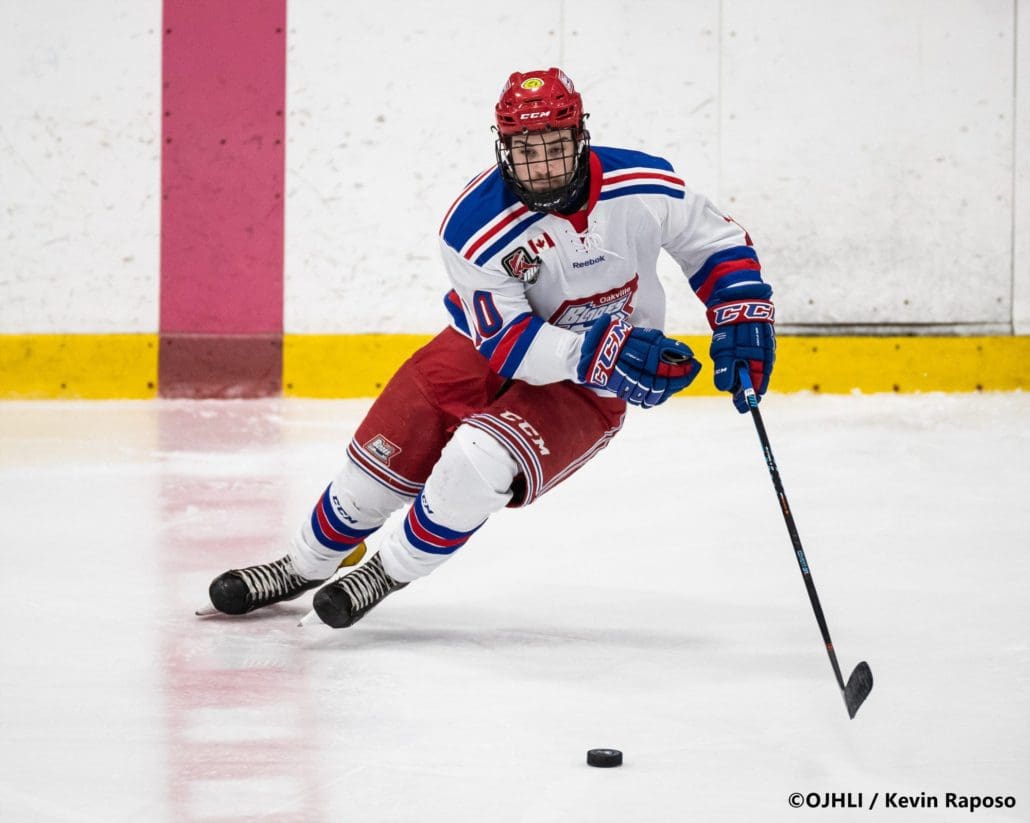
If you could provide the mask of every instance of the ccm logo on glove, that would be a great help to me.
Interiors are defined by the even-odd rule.
[[[615,319],[608,325],[593,362],[587,382],[600,387],[607,387],[609,377],[616,363],[627,338],[633,327],[621,320]]]
[[[775,322],[775,307],[770,301],[741,301],[730,303],[725,303],[712,308],[708,312],[710,325],[714,328],[723,325],[747,322]]]
[[[619,317],[604,316],[595,320],[584,336],[577,371],[577,379],[585,385],[605,389],[628,403],[646,408],[658,405],[690,384],[701,367],[688,346],[665,335],[657,329],[635,327]]]

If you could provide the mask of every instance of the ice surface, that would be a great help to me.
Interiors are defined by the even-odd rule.
[[[591,465],[528,510],[501,512],[440,571],[398,593],[351,631],[295,627],[311,596],[243,618],[196,618],[210,579],[225,568],[276,558],[340,464],[367,401],[0,403],[0,819],[15,821],[496,821],[967,821],[968,811],[943,809],[945,793],[1015,796],[1015,809],[979,811],[974,821],[1030,821],[1030,396],[1016,395],[770,396],[761,408],[846,678],[861,659],[870,661],[877,683],[855,720],[849,720],[826,657],[751,423],[723,398],[678,399],[658,409],[632,414],[624,432]],[[866,808],[793,810],[791,792],[849,793]],[[883,809],[884,792],[940,797],[939,809]],[[600,771],[584,764],[593,746],[623,749],[624,767]]]

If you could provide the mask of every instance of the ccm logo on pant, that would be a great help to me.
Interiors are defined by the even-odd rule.
[[[546,445],[544,440],[537,430],[527,421],[519,415],[510,411],[505,411],[500,413],[499,417],[504,420],[515,425],[522,433],[526,435],[532,445],[537,449],[541,456],[549,455],[550,452]]]

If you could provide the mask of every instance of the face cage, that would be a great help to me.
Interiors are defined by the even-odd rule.
[[[576,145],[571,161],[573,167],[570,173],[566,170],[556,181],[568,175],[567,181],[545,191],[536,191],[521,182],[516,175],[511,149],[511,136],[499,135],[495,143],[495,153],[502,178],[519,200],[531,210],[541,212],[563,211],[571,208],[582,196],[588,182],[589,160],[589,132],[581,127],[573,132]]]

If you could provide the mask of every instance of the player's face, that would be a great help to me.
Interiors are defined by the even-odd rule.
[[[516,135],[511,140],[511,160],[514,172],[519,182],[534,192],[547,192],[565,185],[571,180],[575,165],[575,140],[571,129],[558,130]]]

